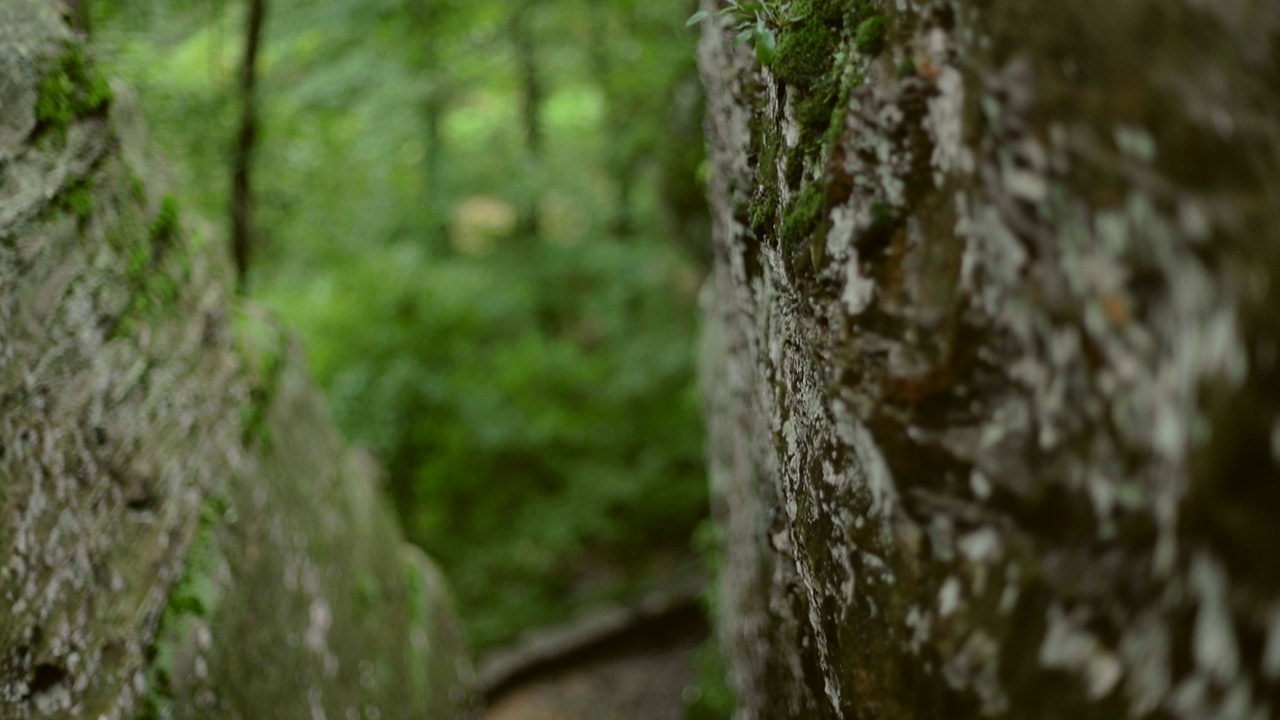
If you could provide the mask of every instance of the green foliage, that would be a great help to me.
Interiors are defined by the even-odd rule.
[[[57,199],[56,206],[60,211],[68,213],[75,217],[79,223],[84,223],[89,217],[92,211],[92,180],[87,178],[75,182],[65,189]]]
[[[688,537],[707,507],[692,353],[698,270],[674,244],[667,191],[679,183],[688,214],[705,213],[699,181],[668,174],[697,167],[703,156],[697,105],[680,99],[698,87],[690,33],[679,33],[685,0],[614,0],[585,12],[577,0],[546,0],[529,5],[527,18],[545,91],[540,113],[546,136],[541,156],[528,163],[521,132],[520,72],[506,32],[511,3],[501,0],[324,0],[271,6],[260,73],[262,130],[255,171],[256,214],[264,244],[256,248],[249,293],[272,306],[304,335],[313,367],[345,432],[374,450],[389,470],[388,488],[411,538],[444,563],[475,644],[483,649],[592,601],[644,584],[657,570],[688,559]],[[114,71],[135,83],[152,131],[180,167],[183,207],[217,220],[226,216],[241,3],[119,1],[98,6],[95,42],[109,49]],[[265,441],[261,413],[271,395],[270,362],[251,367],[256,395],[242,419],[246,442]],[[514,237],[514,210],[534,203],[542,212],[542,238]],[[620,198],[619,178],[628,180],[632,236],[625,242],[611,233]],[[147,277],[157,263],[143,247],[129,258],[128,277]],[[676,101],[686,102],[689,133],[671,130]],[[242,354],[269,361],[272,352]],[[252,326],[237,337],[252,342]]]
[[[190,269],[190,259],[181,243],[178,202],[175,197],[166,194],[156,215],[150,223],[145,236],[121,237],[115,241],[125,255],[124,279],[131,294],[128,303],[108,335],[112,339],[131,335],[138,321],[149,322],[162,315],[176,311],[180,290],[180,281]]]
[[[108,82],[97,66],[86,59],[81,45],[72,42],[55,61],[54,66],[41,82],[36,107],[36,120],[57,133],[64,133],[67,126],[75,119],[98,112],[111,101],[112,95]]]
[[[879,54],[883,48],[885,37],[885,19],[881,16],[877,15],[865,19],[858,25],[855,36],[855,47],[859,53],[875,56]]]
[[[233,328],[236,348],[247,372],[249,383],[249,402],[241,408],[241,442],[247,447],[269,448],[272,439],[266,420],[268,411],[278,389],[287,351],[287,337],[273,324],[257,312],[239,309],[234,318]]]
[[[730,720],[736,705],[736,699],[727,682],[727,666],[718,644],[713,637],[696,650],[693,656],[694,669],[697,675],[697,683],[686,690],[684,694],[685,704],[684,720]]]
[[[791,205],[784,219],[782,229],[782,238],[789,248],[807,248],[809,241],[820,223],[823,206],[823,197],[820,185],[812,182],[802,191],[800,195]]]
[[[217,538],[219,526],[228,509],[228,500],[215,492],[205,498],[182,572],[170,590],[168,600],[161,614],[148,655],[152,658],[146,673],[146,689],[139,701],[140,709],[136,720],[162,720],[172,717],[172,673],[176,656],[183,644],[191,641],[190,632],[193,623],[209,618],[216,609],[220,598],[218,572],[225,560]]]
[[[485,260],[458,258],[419,263],[420,250],[411,244],[350,258],[341,270],[292,288],[278,288],[267,297],[310,336],[313,364],[321,382],[329,388],[338,422],[387,460],[411,536],[446,565],[477,644],[488,646],[535,622],[562,617],[582,598],[623,589],[642,572],[646,553],[682,553],[693,526],[706,509],[692,354],[693,276],[671,248],[644,241],[636,245],[516,246]],[[636,563],[629,578],[614,568]]]
[[[699,11],[689,18],[686,25],[691,26],[710,18],[723,18],[737,33],[737,44],[751,43],[761,64],[766,66],[771,65],[777,56],[778,44],[778,33],[790,24],[803,20],[806,14],[792,7],[793,2],[781,0],[728,0],[727,6],[717,11]]]
[[[149,229],[149,238],[152,246],[169,246],[176,240],[179,229],[178,205],[175,197],[167,194],[162,200],[160,208]]]

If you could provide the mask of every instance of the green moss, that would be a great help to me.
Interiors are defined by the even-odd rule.
[[[165,196],[162,201],[160,210],[153,220],[149,230],[149,238],[153,246],[167,246],[172,244],[177,237],[179,229],[179,218],[177,200],[172,196]]]
[[[73,215],[81,225],[87,221],[92,211],[92,192],[93,186],[91,178],[85,178],[75,182],[63,191],[58,197],[56,207],[59,211]]]
[[[785,247],[791,250],[808,249],[811,240],[820,225],[823,208],[823,194],[818,183],[810,183],[791,204],[784,218],[782,228],[782,237]]]
[[[794,14],[799,20],[788,25],[781,35],[773,68],[776,78],[788,88],[799,130],[798,147],[789,151],[780,179],[777,164],[781,130],[776,124],[757,117],[752,123],[752,155],[758,159],[755,172],[756,189],[744,214],[753,232],[760,238],[771,238],[777,228],[779,245],[793,267],[820,266],[825,246],[823,184],[812,180],[813,172],[825,166],[825,159],[840,137],[853,88],[862,83],[865,61],[856,61],[851,57],[858,28],[873,16],[874,5],[866,0],[798,0]],[[779,183],[801,191],[785,208],[779,205]],[[781,218],[780,228],[773,224]]]
[[[228,506],[227,498],[212,494],[202,506],[196,535],[188,552],[183,573],[175,584],[170,596],[167,611],[174,614],[187,614],[207,619],[217,606],[218,590],[215,575],[222,558],[216,537],[216,532]]]
[[[885,38],[885,21],[882,16],[876,15],[864,20],[858,25],[855,37],[855,48],[862,54],[873,56],[878,55],[883,49]]]
[[[751,155],[756,158],[755,170],[756,188],[749,206],[747,214],[749,226],[757,238],[768,237],[778,208],[777,174],[777,164],[780,139],[776,131],[770,131],[757,124],[753,127]]]
[[[287,349],[287,338],[273,325],[255,314],[241,310],[236,314],[234,323],[235,347],[241,358],[250,383],[250,401],[241,409],[241,422],[242,442],[245,446],[258,446],[269,449],[271,441],[270,429],[267,423],[267,413],[276,394],[283,371]]]
[[[774,218],[774,211],[777,201],[776,195],[761,192],[751,202],[748,209],[749,226],[756,237],[765,236]]]
[[[713,638],[708,640],[694,652],[691,659],[697,678],[696,684],[689,686],[683,693],[686,720],[728,720],[732,718],[737,704],[734,694],[728,683],[728,667],[718,643]]]
[[[188,275],[190,270],[190,257],[185,251],[175,256],[172,251],[180,249],[178,242],[181,236],[178,203],[172,196],[166,196],[162,201],[160,209],[150,223],[144,241],[131,240],[127,237],[114,237],[112,241],[126,256],[124,272],[126,282],[132,291],[129,303],[109,335],[110,339],[130,335],[138,320],[148,321],[176,309],[181,290],[180,279]],[[169,271],[164,267],[166,259],[172,262]]]
[[[830,108],[830,112],[823,138],[823,150],[828,153],[833,149],[845,127],[849,110],[850,99],[853,88],[858,86],[864,81],[861,72],[850,71],[840,84],[836,99]]]
[[[777,57],[774,67],[779,79],[788,84],[804,87],[810,87],[823,81],[829,73],[834,55],[839,43],[839,37],[836,30],[825,25],[807,21],[785,34],[779,45]]]
[[[405,581],[405,600],[407,607],[408,631],[411,635],[415,632],[421,633],[422,637],[429,637],[433,634],[428,609],[428,589],[420,567],[402,552],[401,566]],[[430,660],[410,642],[408,656],[409,664],[412,670],[409,674],[413,686],[411,689],[414,697],[426,697],[428,690],[427,684],[430,672]]]
[[[846,70],[850,65],[848,56],[850,28],[869,14],[869,4],[859,0],[845,0],[841,2],[812,2],[800,10],[804,20],[793,25],[780,41],[775,70],[779,79],[797,90],[794,96],[796,117],[802,129],[801,141],[806,155],[825,149],[819,142],[832,125],[833,109],[847,103],[849,83],[859,81]]]
[[[128,178],[133,199],[141,203],[146,200],[145,185],[142,179],[130,168],[128,171]]]
[[[228,507],[227,498],[214,492],[207,497],[201,508],[195,534],[188,549],[182,572],[172,588],[160,618],[153,643],[148,653],[150,661],[146,670],[147,688],[141,700],[141,709],[136,720],[156,720],[170,716],[169,706],[172,702],[172,676],[175,658],[183,643],[188,641],[192,622],[209,619],[217,609],[221,594],[216,575],[225,560],[216,535]]]
[[[87,116],[103,110],[112,100],[112,94],[106,78],[85,56],[81,44],[71,44],[55,62],[54,66],[41,82],[36,107],[36,116],[39,123],[59,134],[64,133],[68,125],[77,118]]]

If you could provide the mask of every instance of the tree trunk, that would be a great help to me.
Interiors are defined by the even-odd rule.
[[[421,44],[418,59],[419,68],[428,85],[423,101],[424,178],[426,189],[425,206],[427,210],[427,220],[432,242],[442,246],[447,246],[450,232],[450,205],[444,178],[446,151],[443,134],[443,124],[449,96],[449,76],[441,60],[439,46],[442,31],[440,27],[449,6],[444,0],[426,0],[411,5],[416,34]]]
[[[224,245],[185,213],[155,180],[163,175],[146,143],[135,101],[126,87],[108,86],[48,0],[3,0],[0,11],[0,405],[0,718],[308,718],[324,717],[447,718],[466,703],[465,656],[460,630],[438,572],[421,553],[405,544],[377,487],[379,471],[365,455],[344,446],[308,376],[299,347],[265,314],[233,297],[234,274]]]
[[[714,484],[725,545],[719,626],[744,718],[1267,718],[1280,709],[1280,460],[1280,143],[1280,7],[1273,3],[1208,3],[1185,0],[797,1],[776,31],[778,52],[768,67],[717,22],[705,22],[700,56],[708,97],[716,267],[706,290],[705,382]]]
[[[241,120],[233,156],[231,207],[233,257],[237,272],[237,286],[242,293],[246,287],[255,234],[251,172],[258,131],[257,102],[257,79],[258,57],[265,18],[266,0],[248,0],[243,56],[240,77]]]
[[[520,0],[510,19],[509,31],[517,66],[521,98],[521,126],[525,147],[525,167],[522,175],[525,185],[525,191],[520,203],[516,231],[519,236],[526,238],[538,237],[540,230],[539,208],[544,134],[541,115],[544,94],[531,25],[531,15],[538,0]]]
[[[619,87],[614,77],[612,47],[614,40],[610,32],[612,7],[607,3],[589,1],[588,14],[589,25],[588,48],[592,78],[603,96],[605,105],[604,133],[606,146],[603,155],[606,173],[612,182],[614,194],[610,229],[618,238],[627,239],[635,234],[633,200],[634,174],[638,163],[632,145],[626,138],[627,102],[623,96],[627,89]]]

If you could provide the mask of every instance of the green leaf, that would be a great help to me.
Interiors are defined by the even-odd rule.
[[[754,33],[754,44],[758,60],[761,64],[766,66],[770,65],[775,58],[777,53],[777,41],[775,33],[770,28],[758,27]]]
[[[703,10],[695,13],[687,20],[686,27],[690,27],[699,23],[704,20],[712,14],[710,11]]]
[[[753,36],[755,32],[755,28],[748,28],[742,31],[735,37],[735,46],[743,44],[753,39]]]

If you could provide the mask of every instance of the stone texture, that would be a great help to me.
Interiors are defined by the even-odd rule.
[[[776,27],[778,55],[768,67],[717,23],[705,23],[700,56],[707,91],[716,266],[705,293],[704,378],[716,503],[725,539],[719,622],[744,718],[1105,717],[1268,718],[1280,707],[1280,526],[1271,518],[1280,506],[1280,323],[1280,23],[1277,2],[988,0],[796,0],[797,19]]]
[[[149,148],[129,90],[107,84],[49,1],[2,0],[0,21],[0,718],[446,718],[467,708],[470,667],[446,586],[430,561],[403,543],[392,515],[377,491],[378,468],[339,438],[295,343],[264,313],[233,297],[223,243],[165,194],[165,172]]]

